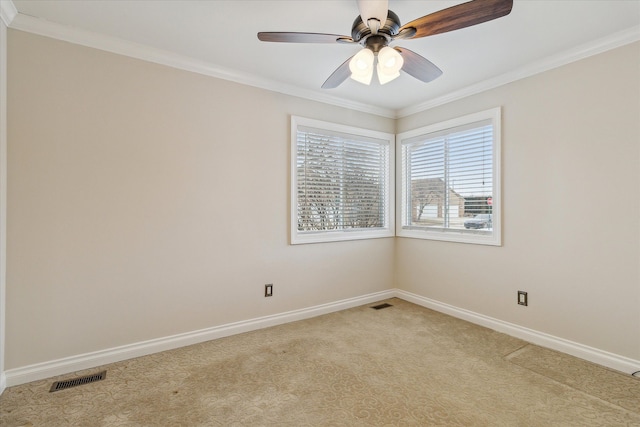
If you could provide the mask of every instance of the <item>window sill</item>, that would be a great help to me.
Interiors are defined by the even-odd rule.
[[[459,230],[451,229],[447,230],[422,227],[404,227],[398,230],[397,237],[412,238],[416,239],[444,241],[459,243],[475,244],[497,246],[502,246],[500,234],[498,230],[493,230],[492,234],[488,234],[488,231],[480,230]]]
[[[333,242],[382,238],[396,237],[393,229],[385,228],[383,229],[376,229],[365,231],[360,230],[354,231],[346,231],[342,230],[332,231],[325,231],[298,233],[291,236],[291,245],[317,243]]]

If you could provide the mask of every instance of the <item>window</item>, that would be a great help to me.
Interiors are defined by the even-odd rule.
[[[291,244],[385,237],[394,237],[393,181],[394,149],[394,135],[298,117],[292,117],[291,212]]]
[[[497,108],[403,133],[398,136],[399,144],[398,149],[399,191],[401,195],[398,205],[398,236],[493,245],[501,245],[500,224],[500,123],[501,109]]]

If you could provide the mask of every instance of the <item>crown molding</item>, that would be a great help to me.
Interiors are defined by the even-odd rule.
[[[238,83],[288,95],[390,118],[395,118],[395,110],[382,108],[304,89],[241,72],[217,66],[208,62],[114,37],[75,28],[17,13],[11,24],[11,28],[76,44],[151,62],[171,67]],[[0,0],[4,3],[10,0]]]
[[[571,49],[529,64],[521,68],[478,83],[434,99],[409,107],[397,110],[396,118],[401,118],[414,114],[476,94],[531,76],[613,49],[635,42],[640,40],[640,26],[635,26],[603,38]]]
[[[254,75],[220,67],[204,61],[167,51],[109,36],[66,26],[18,13],[11,0],[0,0],[0,10],[2,19],[8,27],[19,30],[134,58],[258,88],[327,104],[348,109],[394,119],[405,117],[531,76],[640,40],[640,26],[635,26],[603,38],[529,64],[523,67],[413,106],[396,110],[379,107],[293,86]]]
[[[11,0],[0,0],[0,18],[8,28],[15,18],[19,14],[15,6]]]

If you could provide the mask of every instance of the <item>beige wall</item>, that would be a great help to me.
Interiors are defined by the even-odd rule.
[[[396,243],[396,274],[398,287],[434,300],[637,360],[640,354],[640,45],[636,43],[400,120],[397,126],[399,132],[497,106],[503,107],[502,171],[503,185],[503,247],[492,247],[399,238]],[[529,291],[529,307],[516,305],[516,290]]]
[[[288,246],[289,124],[291,114],[390,132],[395,130],[395,121],[199,75],[9,29],[9,116],[8,263],[6,369],[14,368],[330,302],[388,289],[393,281],[394,239]],[[264,283],[274,283],[274,298],[263,298]]]
[[[7,181],[6,177],[7,161],[6,155],[7,145],[7,104],[6,106],[7,74],[7,28],[4,21],[0,18],[0,347],[0,389],[0,395],[6,387],[5,362],[5,335],[6,287],[6,209]]]
[[[627,46],[524,80],[396,121],[261,90],[9,29],[8,239],[6,364],[9,369],[335,301],[396,287],[442,302],[627,357],[640,360],[640,129],[639,44]],[[491,247],[399,238],[288,246],[289,118],[291,114],[390,132],[399,132],[496,106],[503,106],[503,247]],[[529,291],[530,307],[519,307],[515,302],[517,289]],[[275,283],[275,297],[265,299],[262,295],[264,283]]]

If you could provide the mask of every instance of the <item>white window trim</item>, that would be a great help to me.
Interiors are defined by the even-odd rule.
[[[397,135],[396,154],[396,170],[398,175],[396,179],[398,199],[396,205],[396,236],[401,237],[489,245],[502,246],[501,227],[501,216],[502,206],[501,189],[502,185],[501,176],[501,107],[487,110],[401,133]],[[402,142],[420,135],[424,135],[488,119],[492,120],[493,130],[493,186],[493,208],[492,213],[493,231],[491,235],[482,235],[448,229],[446,231],[427,229],[407,229],[403,228],[402,220],[404,197],[402,186],[402,176],[404,172],[402,168]]]
[[[291,153],[289,174],[291,183],[290,194],[290,244],[300,244],[354,240],[395,237],[395,151],[395,135],[388,133],[365,129],[296,116],[291,116],[291,128],[290,139]],[[297,205],[297,175],[296,171],[297,165],[297,131],[299,126],[308,127],[384,140],[389,144],[389,157],[388,161],[389,179],[387,191],[385,227],[372,229],[323,231],[299,233],[297,227],[298,210]]]

